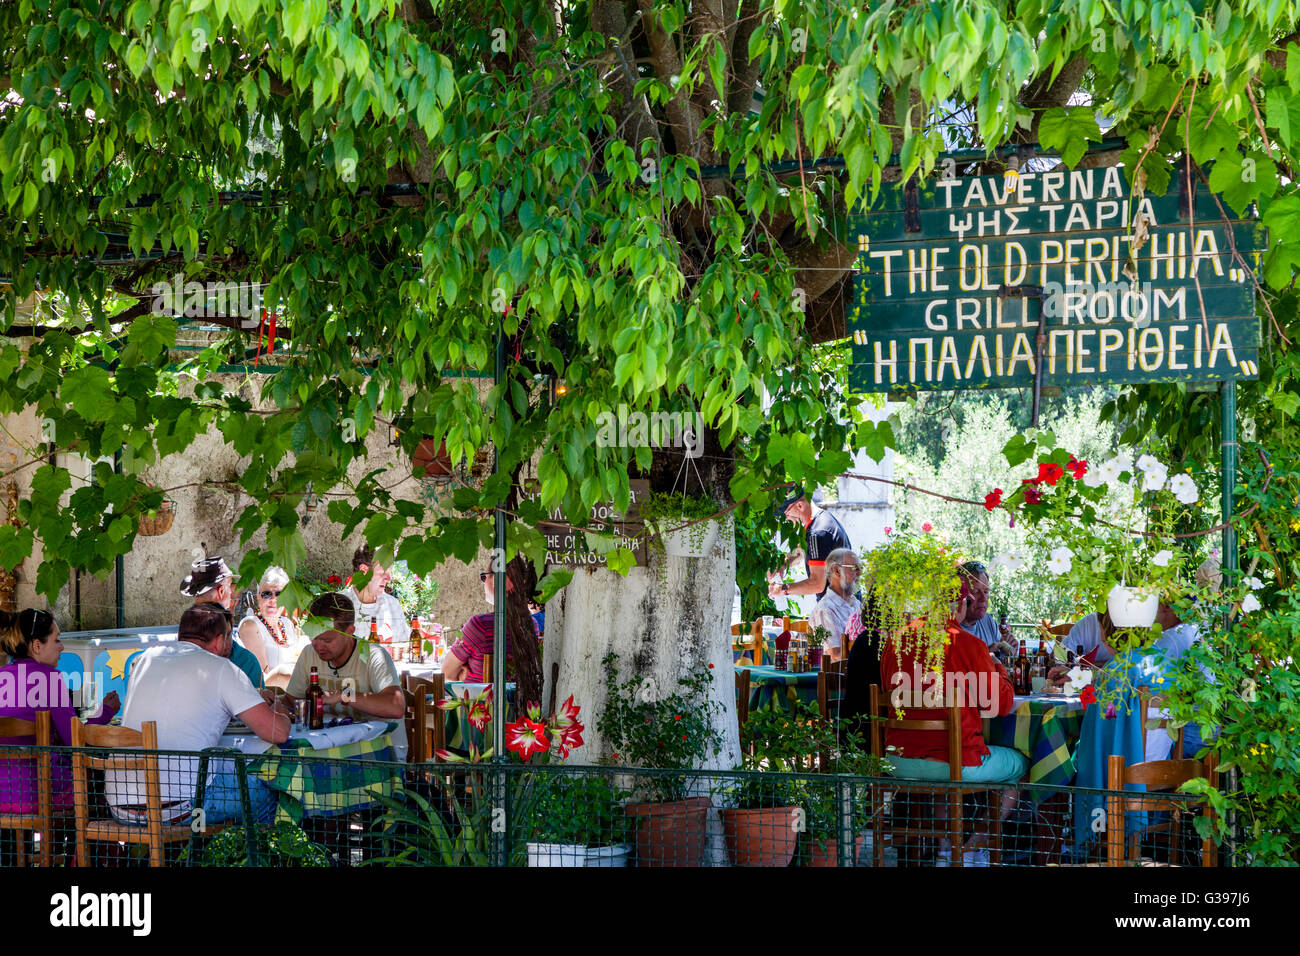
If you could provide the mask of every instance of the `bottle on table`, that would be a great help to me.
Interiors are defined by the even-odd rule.
[[[415,663],[423,663],[422,642],[422,630],[420,624],[420,620],[417,616],[412,622],[411,632],[409,638],[409,644],[407,654],[408,661]]]
[[[377,620],[371,620],[370,627],[369,640],[373,643],[380,643],[380,638],[378,628]]]
[[[1007,612],[1004,605],[1000,611],[998,617],[999,639],[1004,641],[1009,637],[1008,618]]]
[[[1067,648],[1066,655],[1067,653],[1067,658],[1066,662],[1068,666],[1073,667],[1075,664],[1076,659],[1076,655],[1074,651]]]
[[[1015,674],[1016,694],[1029,694],[1030,674],[1030,665],[1027,657],[1025,641],[1021,639],[1018,643],[1018,652],[1016,661]]]
[[[309,682],[306,697],[308,705],[308,728],[314,730],[324,729],[324,692],[319,683],[319,677],[316,666],[310,669]]]
[[[1047,649],[1047,643],[1046,639],[1041,639],[1035,658],[1032,677],[1036,678],[1040,678],[1039,687],[1041,688],[1045,682],[1052,663],[1052,658]]]

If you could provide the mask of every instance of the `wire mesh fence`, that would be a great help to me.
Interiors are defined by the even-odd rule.
[[[901,866],[1220,865],[1220,850],[1206,837],[1211,817],[1204,797],[1182,793],[962,784],[897,779],[752,771],[684,771],[560,765],[398,763],[383,759],[323,759],[302,755],[27,747],[7,762],[0,783],[0,864],[56,866],[372,866]]]

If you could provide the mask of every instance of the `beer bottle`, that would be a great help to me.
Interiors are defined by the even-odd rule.
[[[422,636],[419,617],[413,620],[409,641],[408,660],[414,663],[422,663]]]
[[[324,727],[324,693],[319,683],[319,678],[316,666],[310,669],[309,685],[306,697],[308,704],[308,723],[309,729],[318,730]]]
[[[380,640],[378,629],[377,619],[372,619],[370,626],[370,630],[369,639],[371,643],[378,644]]]
[[[1076,655],[1074,651],[1067,648],[1067,660],[1066,662],[1068,666],[1073,667],[1075,663],[1076,659]]]
[[[1023,695],[1029,693],[1030,679],[1030,665],[1027,657],[1025,641],[1023,639],[1018,642],[1018,651],[1016,663],[1016,693]]]

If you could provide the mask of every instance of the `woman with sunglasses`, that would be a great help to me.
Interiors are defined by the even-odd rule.
[[[267,687],[286,687],[299,655],[308,642],[293,620],[278,603],[279,594],[289,582],[287,572],[273,565],[263,574],[256,595],[256,610],[249,611],[239,624],[238,637],[243,644],[257,659],[262,668],[264,681]]]
[[[45,610],[26,609],[16,615],[0,611],[0,647],[11,656],[11,663],[0,668],[0,717],[34,721],[38,711],[47,710],[51,713],[52,745],[70,746],[71,720],[76,717],[65,676],[57,666],[64,647],[59,638],[60,630],[52,615]],[[38,802],[35,764],[25,761],[0,761],[0,813],[35,813]],[[65,753],[51,755],[54,805],[68,808],[72,803],[71,761]],[[120,708],[118,695],[114,692],[104,697],[98,713],[85,720],[90,724],[107,724]],[[0,739],[0,743],[16,744],[35,743],[34,738]]]

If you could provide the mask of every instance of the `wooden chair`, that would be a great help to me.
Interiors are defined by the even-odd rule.
[[[37,806],[34,813],[0,813],[0,829],[16,831],[16,866],[26,866],[26,842],[28,833],[40,833],[39,859],[41,867],[51,866],[54,816],[53,805],[51,751],[34,751],[15,745],[0,747],[0,761],[10,762],[16,772],[12,776],[19,777],[19,768],[29,768],[35,771],[37,786]],[[0,738],[34,737],[36,746],[46,748],[51,744],[51,723],[49,711],[37,711],[35,722],[12,718],[0,718]]]
[[[1126,766],[1123,755],[1111,755],[1108,766],[1108,791],[1106,817],[1107,851],[1107,866],[1122,866],[1125,862],[1140,863],[1140,841],[1143,832],[1164,832],[1170,835],[1171,859],[1176,861],[1182,834],[1182,817],[1187,808],[1186,800],[1161,799],[1151,794],[1176,789],[1188,780],[1205,777],[1213,788],[1218,786],[1217,770],[1212,754],[1203,761],[1188,759],[1143,762]],[[1125,812],[1166,811],[1170,813],[1169,821],[1148,826],[1128,837]],[[1202,840],[1202,867],[1217,867],[1217,847],[1209,837]],[[1201,815],[1213,822],[1213,810],[1208,800],[1202,800]],[[1143,794],[1124,794],[1126,785],[1144,785],[1148,791]]]
[[[492,684],[494,680],[494,655],[486,652],[483,656],[482,683]]]
[[[158,754],[149,752],[158,750],[156,722],[145,722],[139,731],[121,727],[86,725],[74,718],[71,731],[72,765],[77,862],[82,866],[92,865],[86,846],[91,842],[147,844],[151,867],[165,866],[164,845],[190,840],[192,831],[188,820],[179,824],[164,824],[162,819],[161,786]],[[88,769],[104,771],[136,770],[143,773],[147,822],[144,827],[119,822],[113,818],[90,820]],[[86,752],[86,748],[141,748],[146,752],[138,756],[120,756],[96,757]],[[209,826],[207,832],[212,833],[225,827]]]
[[[744,732],[749,716],[749,705],[751,689],[750,671],[739,667],[735,672],[736,703],[739,733],[742,747],[744,747]]]
[[[1145,761],[1148,755],[1146,751],[1146,730],[1163,729],[1173,741],[1169,759],[1176,760],[1182,759],[1186,736],[1186,724],[1173,731],[1170,726],[1173,722],[1172,718],[1149,717],[1150,708],[1164,709],[1165,699],[1148,691],[1139,691],[1139,712],[1142,716],[1143,736],[1143,756]]]
[[[884,735],[887,730],[932,731],[944,733],[947,739],[949,782],[959,783],[962,778],[960,708],[954,703],[942,719],[902,719],[889,716],[889,700],[882,700],[879,685],[872,684],[869,690],[870,714],[885,718],[871,721],[871,743],[873,755],[885,757]],[[932,807],[937,808],[941,799],[948,799],[947,827],[952,848],[952,865],[963,866],[965,852],[964,845],[962,806],[964,793],[1001,793],[1002,786],[975,784],[962,787],[936,788],[913,784],[900,777],[900,787],[910,792],[930,799]],[[935,827],[900,826],[892,823],[874,840],[874,852],[877,866],[883,866],[884,836],[889,836],[892,845],[898,848],[900,835],[908,842],[935,835]],[[997,866],[1001,861],[1001,826],[1000,799],[990,797],[989,808],[990,834],[988,849],[991,863]],[[873,806],[873,818],[883,820],[883,815]],[[898,807],[896,791],[894,807]]]
[[[809,623],[806,619],[794,619],[786,616],[783,620],[783,628],[793,633],[810,634],[811,630]]]
[[[1045,619],[1040,622],[1039,628],[1049,633],[1055,637],[1062,637],[1067,636],[1074,627],[1074,623],[1070,622],[1066,622],[1061,624],[1052,624]]]
[[[744,631],[744,624],[731,625],[733,650],[747,650],[751,655],[750,660],[753,665],[758,666],[762,665],[763,649],[763,623],[761,619],[754,621],[748,631]],[[749,640],[745,642],[736,640],[743,634],[748,634]]]
[[[847,660],[833,661],[824,658],[818,674],[817,697],[819,712],[823,724],[835,726],[837,740],[842,736],[840,730],[839,706],[847,690]],[[823,750],[819,755],[820,770],[823,774],[829,772],[830,754]]]
[[[408,761],[414,763],[423,763],[437,760],[437,751],[446,749],[446,734],[444,713],[436,704],[445,697],[445,680],[441,674],[437,674],[428,679],[406,676],[406,693],[408,705]]]

